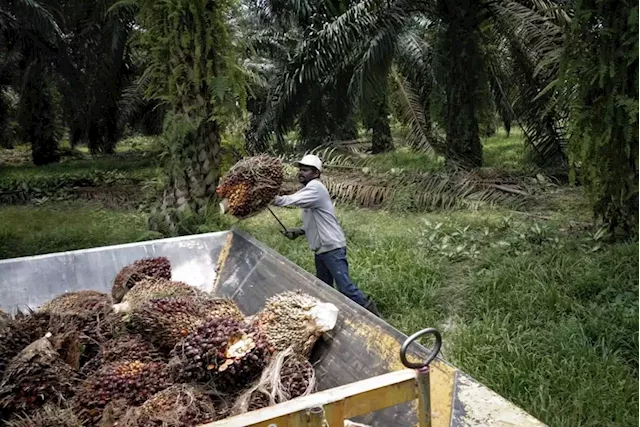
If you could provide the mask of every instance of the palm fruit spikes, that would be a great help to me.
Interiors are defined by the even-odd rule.
[[[72,402],[74,409],[84,425],[95,425],[100,421],[105,407],[109,402],[122,399],[130,405],[139,405],[143,403],[154,394],[172,385],[166,363],[158,362],[144,362],[137,359],[109,364],[103,367],[84,381]]]
[[[76,372],[66,363],[60,357],[50,340],[53,334],[47,333],[45,337],[38,339],[29,345],[10,362],[4,374],[2,384],[0,388],[0,407],[4,408],[11,412],[33,410],[48,403],[57,404],[63,399],[70,398],[73,394],[74,387],[77,380]]]
[[[149,426],[176,427],[190,427],[210,422],[218,419],[218,414],[212,401],[203,391],[191,385],[185,384],[176,384],[154,395],[141,406],[136,408],[131,408],[118,422],[118,427],[145,427]]]
[[[84,290],[80,291],[68,293],[60,295],[43,305],[39,311],[61,314],[86,314],[99,309],[112,305],[112,300],[111,296],[100,292],[89,290]]]
[[[144,340],[143,336],[132,334],[134,335],[125,335],[121,337],[113,339],[101,344],[99,354],[82,367],[82,372],[89,373],[94,372],[102,366],[115,362],[119,362],[137,360],[145,362],[158,361],[162,361],[162,356],[152,344]]]
[[[234,165],[221,181],[216,190],[217,195],[225,200],[221,205],[222,211],[227,211],[236,217],[243,218],[262,209],[268,205],[278,193],[282,184],[284,175],[282,162],[277,158],[263,155],[243,159]]]
[[[72,322],[80,333],[80,339],[83,349],[80,360],[81,366],[96,356],[100,349],[100,344],[122,335],[126,330],[121,316],[114,311],[111,305],[106,305],[83,314],[65,315],[63,317],[70,325]]]
[[[218,317],[227,318],[233,318],[239,320],[244,320],[244,316],[236,304],[232,300],[223,298],[213,298],[201,301],[200,304],[204,316],[208,318]]]
[[[315,391],[315,374],[312,364],[303,357],[295,354],[290,348],[285,351],[275,353],[259,379],[237,398],[232,409],[232,414],[240,414],[284,402],[299,397],[307,395]]]
[[[291,346],[295,353],[304,356],[308,356],[315,343],[323,332],[309,313],[310,309],[321,302],[315,298],[299,292],[285,292],[269,298],[263,310],[256,316],[258,327],[266,336],[270,344],[278,351],[284,351]]]
[[[44,407],[30,414],[17,415],[5,423],[5,427],[82,427],[82,425],[71,409],[59,407],[55,405],[45,405]]]
[[[171,266],[167,257],[157,257],[156,258],[144,259],[138,260],[122,269],[117,275],[114,281],[112,289],[112,295],[114,302],[119,303],[126,293],[132,288],[141,280],[148,277],[168,279],[167,280],[171,279]]]
[[[177,343],[194,330],[205,320],[197,301],[184,298],[161,298],[147,301],[140,305],[125,317],[125,322],[129,329],[142,334],[161,349],[169,352]]]
[[[246,386],[258,377],[268,362],[271,351],[265,338],[254,326],[233,318],[213,318],[206,321],[175,346],[171,353],[170,366],[175,377],[182,382],[200,381],[211,379],[216,389],[225,391],[238,390]]]
[[[121,303],[114,306],[115,310],[119,312],[127,312],[133,310],[138,305],[140,305],[151,299],[171,298],[210,299],[209,295],[202,291],[185,283],[161,278],[145,278],[137,283],[135,287],[128,292],[122,299]]]
[[[0,327],[0,378],[1,378],[5,368],[12,358],[34,341],[42,337],[49,331],[52,320],[52,316],[49,313],[37,312],[28,314],[20,314],[13,319],[9,320]]]

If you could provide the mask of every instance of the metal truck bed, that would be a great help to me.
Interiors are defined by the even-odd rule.
[[[399,349],[406,336],[241,230],[219,232],[6,260],[0,261],[0,308],[8,312],[27,307],[35,308],[61,293],[87,289],[110,293],[113,278],[121,268],[137,259],[164,255],[171,261],[173,277],[211,293],[233,299],[247,316],[256,313],[270,296],[288,290],[299,290],[336,305],[340,311],[337,326],[316,347],[312,356],[317,371],[319,390],[334,388],[404,368],[399,359]],[[542,426],[540,422],[448,363],[439,358],[431,365],[431,395],[434,426]],[[417,420],[417,401],[377,411],[353,420],[373,426],[414,426]],[[424,359],[429,352],[423,347],[414,344],[411,355]]]

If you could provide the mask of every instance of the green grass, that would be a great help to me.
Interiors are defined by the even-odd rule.
[[[43,166],[36,166],[30,163],[23,163],[30,160],[30,150],[28,146],[20,145],[11,150],[0,149],[0,165],[4,159],[5,163],[0,169],[0,180],[7,180],[36,178],[40,179],[55,177],[65,174],[87,173],[93,171],[119,171],[134,179],[145,179],[154,175],[158,156],[150,150],[153,145],[153,138],[145,137],[131,137],[120,142],[117,147],[115,155],[104,155],[92,158],[88,153],[87,147],[82,146],[75,148],[73,152],[68,145],[68,141],[61,143],[61,148],[63,152],[62,162]],[[10,163],[10,158],[18,158],[22,160],[22,164],[14,164]]]
[[[125,173],[128,177],[143,179],[154,175],[154,158],[150,156],[139,156],[129,157],[110,156],[93,159],[83,159],[37,167],[33,165],[8,166],[0,170],[0,180],[18,180],[34,178],[43,179],[55,177],[65,174],[85,173],[93,171],[119,171]]]
[[[496,168],[508,171],[521,171],[525,166],[525,149],[522,130],[516,127],[512,129],[508,138],[504,129],[500,128],[493,137],[482,138],[484,161],[485,167]],[[369,161],[370,167],[377,171],[387,171],[393,169],[401,169],[408,172],[424,173],[429,172],[441,172],[444,168],[444,159],[433,154],[421,153],[414,153],[407,147],[399,147],[394,151],[372,156]]]
[[[107,211],[100,204],[76,203],[53,203],[40,206],[0,206],[0,259],[55,252],[124,243],[138,240],[146,234],[146,216],[138,213]]]
[[[432,154],[420,153],[413,153],[406,147],[401,147],[391,152],[376,155],[372,156],[369,164],[371,168],[377,171],[387,171],[393,169],[401,169],[407,172],[425,173],[426,172],[438,172],[443,170],[444,162],[442,158],[438,158]]]
[[[484,165],[510,171],[522,170],[525,165],[525,149],[523,139],[523,131],[519,128],[515,127],[511,129],[509,137],[507,137],[505,129],[500,128],[494,136],[482,139],[483,146]]]

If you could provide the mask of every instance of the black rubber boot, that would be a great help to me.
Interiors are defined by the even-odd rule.
[[[382,317],[375,303],[370,297],[367,298],[368,302],[364,307],[365,308],[369,311],[375,315],[380,318],[382,318]]]

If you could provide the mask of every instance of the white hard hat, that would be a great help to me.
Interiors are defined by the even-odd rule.
[[[309,166],[313,167],[319,171],[320,173],[322,170],[322,162],[318,156],[314,155],[306,155],[299,161],[294,162],[294,166],[298,167],[301,165]]]

